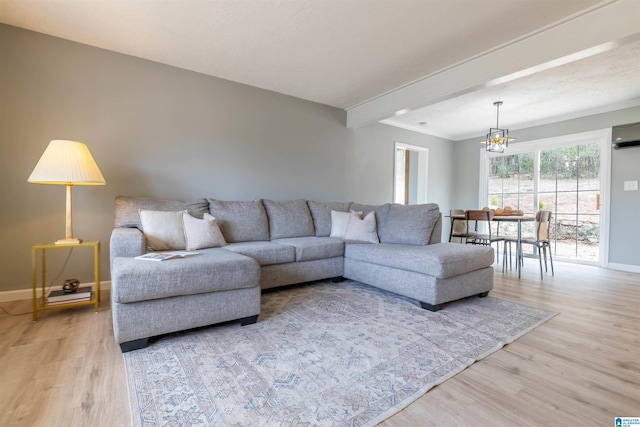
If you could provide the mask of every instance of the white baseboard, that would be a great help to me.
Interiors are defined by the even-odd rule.
[[[31,300],[33,295],[32,293],[33,291],[31,287],[27,289],[23,289],[7,291],[0,292],[0,302],[16,301],[21,300]],[[110,281],[101,281],[100,286],[101,290],[110,290]],[[79,286],[94,286],[95,282],[89,282],[87,283],[83,283]],[[63,287],[59,285],[57,286],[52,286],[50,290],[57,290]],[[38,287],[37,292],[37,297],[40,297],[42,293],[40,287]]]
[[[28,300],[32,299],[32,289],[31,287],[27,289],[13,290],[0,292],[0,302],[5,302],[23,300]],[[640,273],[640,266],[614,263],[608,263],[606,268],[614,270],[637,273]],[[101,290],[110,290],[110,281],[101,281]],[[93,286],[94,282],[89,282],[87,283],[82,283],[81,286]],[[52,290],[61,289],[60,285],[51,287]],[[41,293],[41,288],[37,288],[37,296],[40,297]]]
[[[629,272],[640,273],[640,266],[624,264],[612,263],[608,263],[607,268],[615,270],[617,270]]]

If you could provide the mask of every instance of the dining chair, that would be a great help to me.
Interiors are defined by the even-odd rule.
[[[549,262],[551,266],[552,277],[554,274],[554,269],[550,244],[551,239],[549,235],[552,212],[543,210],[536,213],[534,226],[535,236],[522,236],[521,241],[521,245],[530,244],[538,249],[538,255],[541,279],[543,278],[542,261],[544,257],[545,272],[548,272],[547,261],[547,249],[549,249]],[[509,246],[509,259],[511,259],[511,243],[517,243],[517,236],[504,236],[503,259],[503,272],[505,269],[507,250],[507,243]],[[523,265],[523,256],[521,252],[516,260],[521,269]]]
[[[467,233],[467,225],[465,215],[465,211],[461,209],[450,209],[451,228],[450,232],[449,241],[450,242],[455,238],[460,238],[461,242],[466,239]]]
[[[489,210],[467,210],[465,213],[467,232],[465,243],[470,244],[478,244],[487,246],[491,246],[494,243],[498,243],[503,241],[503,237],[499,235],[494,235],[492,232],[491,222],[495,215],[493,211]],[[496,247],[496,261],[498,261],[499,247]],[[478,228],[482,229],[482,224],[484,224],[485,232],[480,232]]]

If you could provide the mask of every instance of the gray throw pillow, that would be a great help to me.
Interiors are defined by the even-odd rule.
[[[310,212],[312,216],[315,230],[315,236],[320,237],[327,237],[331,235],[332,222],[331,211],[348,212],[349,202],[323,202],[307,201]]]
[[[428,204],[412,205],[391,204],[386,206],[378,212],[378,234],[381,243],[409,244],[416,245],[428,245],[434,228],[439,216],[439,206],[433,202]]]
[[[210,214],[214,216],[225,239],[229,243],[252,241],[264,241],[269,240],[269,236],[268,219],[263,204],[261,200],[251,201],[224,201],[212,199],[208,199]]]
[[[314,236],[314,231],[313,221],[309,209],[305,200],[275,201],[264,199],[263,202],[268,217],[270,238],[273,239]]]

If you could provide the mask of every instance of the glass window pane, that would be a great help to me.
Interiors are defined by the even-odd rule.
[[[579,214],[588,214],[595,215],[599,214],[599,208],[600,200],[599,202],[600,191],[583,191],[578,193],[579,200],[578,204]]]
[[[521,227],[522,236],[530,237],[531,238],[535,238],[535,223],[533,222],[522,222]]]
[[[518,209],[519,199],[519,195],[516,193],[505,193],[503,199],[503,206],[501,207],[510,207],[513,209]]]
[[[520,166],[518,174],[520,179],[520,192],[534,192],[534,158],[533,153],[524,153],[519,155],[519,162]]]
[[[578,193],[574,191],[572,192],[557,192],[557,204],[556,213],[561,214],[565,214],[569,213],[573,214],[577,213],[578,206],[577,208]]]
[[[555,192],[557,188],[556,185],[556,180],[555,176],[544,176],[546,177],[541,176],[539,182],[539,192]]]
[[[556,233],[556,237],[560,240],[564,239],[571,238],[575,239],[576,233],[576,215],[557,214],[555,217]]]
[[[545,151],[541,151],[540,156],[540,168],[539,191],[547,192],[548,191],[555,192],[556,188],[557,170],[556,166],[557,158],[556,152],[552,150]]]
[[[495,209],[501,206],[502,206],[502,194],[489,194],[489,198],[487,206],[493,209]]]
[[[520,194],[519,204],[516,209],[522,210],[525,214],[532,215],[537,211],[534,207],[534,193],[526,193],[524,194]]]
[[[498,222],[497,233],[497,235],[504,236],[517,236],[517,224],[512,222]]]
[[[592,261],[597,261],[599,258],[599,217],[596,215],[579,215],[577,223],[577,249],[580,259]]]
[[[576,243],[575,239],[558,239],[555,244],[554,255],[555,258],[577,259],[576,247]]]
[[[499,177],[493,176],[489,178],[489,189],[488,193],[491,194],[498,194],[502,193],[502,179]]]
[[[586,145],[581,145],[578,147],[579,151],[577,169],[578,167],[579,190],[598,190],[600,185],[599,179],[600,161],[600,149],[598,144],[590,144]]]
[[[541,210],[548,210],[554,213],[558,212],[556,201],[557,199],[557,195],[555,192],[549,193],[550,192],[542,193],[539,192],[539,196],[538,209]]]

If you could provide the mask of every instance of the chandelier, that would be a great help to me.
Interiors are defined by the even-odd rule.
[[[501,153],[504,152],[506,147],[508,147],[508,143],[515,140],[515,138],[509,138],[509,129],[503,129],[499,128],[499,109],[503,102],[501,101],[497,101],[492,104],[497,107],[496,124],[496,128],[490,128],[489,132],[486,136],[486,139],[479,141],[486,144],[486,151],[493,152],[497,152]]]

